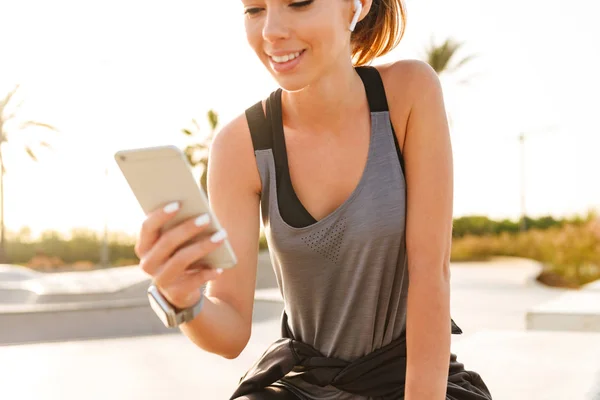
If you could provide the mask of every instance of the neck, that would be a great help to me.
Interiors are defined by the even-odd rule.
[[[285,125],[294,128],[300,127],[304,130],[316,133],[321,132],[341,132],[341,128],[348,115],[359,111],[365,106],[364,87],[362,82],[351,63],[344,62],[343,66],[331,68],[329,73],[322,75],[319,79],[300,91],[292,92],[283,92],[282,105]]]

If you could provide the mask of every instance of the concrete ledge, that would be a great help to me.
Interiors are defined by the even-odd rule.
[[[586,291],[596,291],[600,292],[600,280],[599,280],[592,282],[584,286],[582,289]]]
[[[554,332],[481,331],[452,346],[452,351],[458,356],[458,361],[464,363],[466,369],[479,373],[489,388],[494,399],[553,400],[600,400],[600,333]]]
[[[43,273],[32,271],[25,268],[9,268],[5,266],[0,271],[0,304],[45,303],[66,303],[84,301],[110,300],[116,298],[134,298],[144,294],[150,280],[137,266],[119,267],[88,271],[75,272]]]
[[[3,306],[0,311],[0,345],[54,341],[65,341],[98,338],[108,338],[170,333],[174,331],[165,328],[150,307],[146,298],[138,299],[119,300],[94,302],[16,305]]]
[[[18,344],[40,342],[67,341],[88,339],[112,338],[172,333],[179,330],[165,328],[151,308],[145,295],[142,297],[124,299],[116,298],[108,300],[37,304],[5,304],[0,306],[0,345]],[[263,289],[257,291],[255,307],[255,320],[278,318],[283,307],[282,300],[278,290]]]
[[[535,279],[543,269],[543,265],[539,262],[534,260],[512,257],[495,257],[487,261],[479,262],[451,262],[452,283],[454,287],[467,287],[474,285],[481,287],[482,283],[486,282],[495,288],[520,286],[523,287],[537,287],[541,285]]]
[[[526,313],[527,330],[533,330],[568,331],[593,332],[600,332],[600,291],[587,291],[581,290],[567,293],[553,300],[535,307]]]

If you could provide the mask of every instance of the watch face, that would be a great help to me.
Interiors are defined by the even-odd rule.
[[[148,289],[148,294],[149,302],[151,307],[166,327],[171,327],[175,326],[175,314],[173,310],[170,306],[154,286]]]

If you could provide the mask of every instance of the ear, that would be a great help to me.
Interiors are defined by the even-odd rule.
[[[350,31],[354,31],[356,24],[364,19],[369,12],[372,5],[372,0],[351,0],[353,6],[352,8],[353,12],[353,16],[349,28]]]

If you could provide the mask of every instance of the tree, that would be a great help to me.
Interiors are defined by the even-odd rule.
[[[457,54],[464,44],[463,42],[458,42],[451,38],[447,38],[442,44],[437,45],[432,41],[425,51],[425,61],[440,75],[452,73],[456,72],[475,57],[475,55],[466,56],[456,62]],[[460,83],[465,83],[469,80],[464,80]]]
[[[23,99],[16,101],[16,97],[21,85],[16,85],[14,89],[7,94],[4,99],[0,100],[0,263],[5,263],[8,261],[6,256],[5,239],[4,198],[4,177],[6,170],[3,155],[6,150],[6,146],[9,136],[18,131],[23,131],[32,128],[42,128],[54,131],[58,130],[50,125],[45,123],[29,120],[20,120],[18,116],[18,112],[23,103]],[[24,150],[31,160],[37,161],[36,154],[31,146],[25,145]],[[51,146],[46,142],[40,141],[39,145],[49,148]]]
[[[207,172],[209,149],[210,145],[219,122],[219,118],[217,113],[212,109],[208,111],[207,116],[210,128],[210,134],[204,137],[199,141],[187,146],[184,151],[189,162],[192,167],[201,167],[202,171],[200,179],[201,184],[204,190],[207,191]],[[194,139],[200,136],[201,129],[197,120],[192,118],[193,129],[182,129],[182,132],[189,137]]]
[[[429,64],[441,78],[445,76],[453,75],[462,68],[476,56],[474,55],[469,55],[459,59],[457,54],[464,44],[463,42],[458,42],[451,38],[447,38],[442,44],[436,44],[432,39],[429,45],[426,49],[423,57],[425,62]],[[465,78],[457,82],[460,84],[465,84],[469,82],[471,78]],[[453,123],[452,117],[449,113],[448,120],[450,127],[452,127]]]

